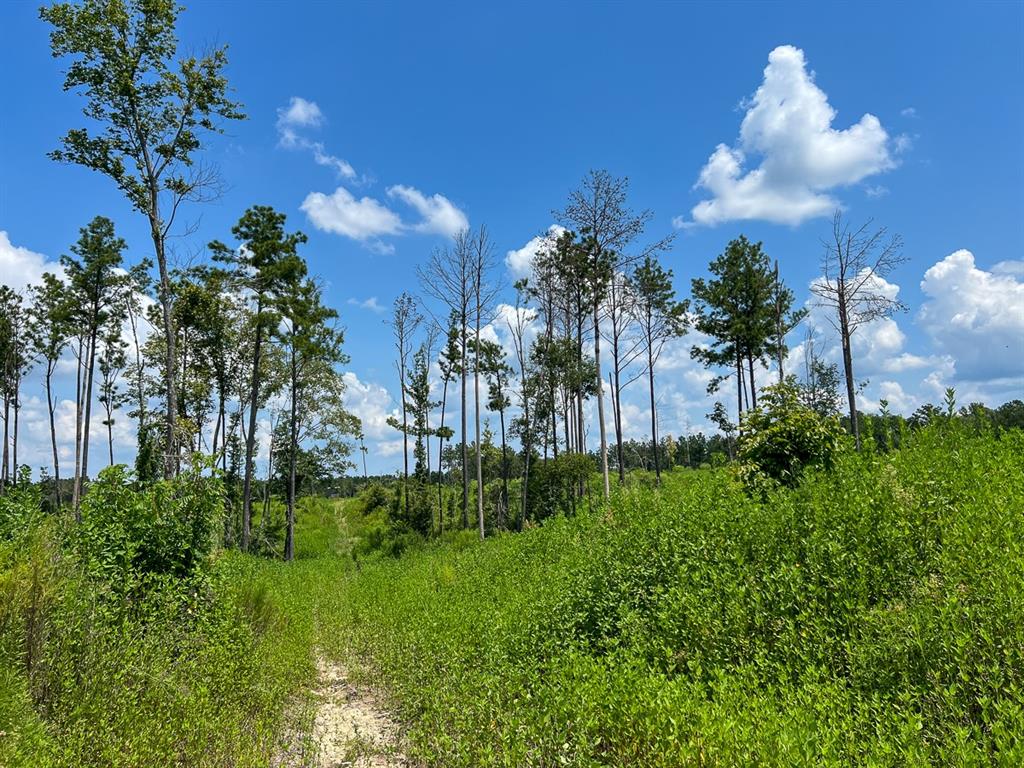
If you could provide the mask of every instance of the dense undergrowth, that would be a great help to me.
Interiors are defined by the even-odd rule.
[[[35,513],[39,501],[25,490],[4,497],[0,529],[0,766],[271,766],[286,734],[302,732],[295,703],[313,682],[315,653],[362,659],[362,675],[386,690],[409,727],[410,754],[435,766],[926,765],[1024,765],[1024,432],[974,434],[951,422],[918,433],[898,452],[860,455],[841,450],[829,471],[808,471],[795,489],[759,483],[755,493],[730,469],[668,472],[661,490],[637,481],[605,506],[481,543],[464,531],[428,545],[381,546],[381,510],[359,503],[304,499],[299,512],[297,560],[287,564],[226,551],[201,552],[209,523],[199,477],[136,494],[112,473],[94,486],[80,525]]]
[[[131,489],[117,468],[103,475],[86,496],[81,523],[21,513],[39,506],[32,491],[15,492],[0,500],[0,609],[0,766],[33,768],[103,766],[268,766],[283,749],[289,732],[300,733],[302,724],[291,722],[304,711],[292,706],[296,693],[310,684],[315,674],[311,656],[315,592],[308,589],[310,574],[345,573],[350,561],[334,556],[339,534],[331,506],[322,500],[304,503],[303,551],[314,558],[288,565],[230,552],[208,552],[211,520],[219,498],[214,488],[193,476],[140,493]]]
[[[410,722],[415,754],[434,766],[508,765],[933,765],[1024,764],[1024,442],[1021,432],[972,437],[954,424],[920,433],[909,448],[883,455],[842,454],[830,473],[810,474],[799,487],[750,496],[728,471],[672,473],[660,491],[641,488],[619,492],[610,508],[469,548],[437,547],[365,570],[339,602],[337,649],[348,645],[371,660],[379,682],[391,691]]]

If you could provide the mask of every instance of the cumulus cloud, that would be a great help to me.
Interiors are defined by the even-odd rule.
[[[309,139],[300,132],[303,129],[318,129],[326,120],[319,106],[314,102],[298,97],[291,97],[288,105],[278,109],[277,127],[280,146],[292,149],[303,149],[311,152],[316,163],[323,166],[333,168],[341,177],[355,181],[357,174],[353,167],[345,160],[327,152],[323,143]]]
[[[344,187],[340,186],[330,196],[319,192],[310,192],[300,206],[315,227],[323,231],[339,234],[361,242],[384,235],[392,235],[400,233],[403,228],[400,216],[375,199],[366,196],[357,199]]]
[[[362,309],[366,309],[376,313],[383,313],[386,309],[385,307],[379,304],[377,297],[373,296],[363,300],[359,300],[355,298],[349,298],[347,301],[348,304]]]
[[[978,268],[973,254],[967,250],[958,250],[935,264],[926,271],[920,286],[927,299],[919,310],[917,321],[931,337],[937,347],[955,359],[958,376],[964,380],[1020,379],[1024,375],[1024,265],[1020,262],[1000,262],[991,272]]]
[[[852,184],[894,167],[888,135],[876,116],[865,113],[857,123],[843,130],[832,127],[837,114],[824,91],[818,87],[801,50],[787,44],[771,51],[761,86],[745,105],[746,110],[737,146],[719,144],[700,173],[696,187],[709,191],[713,197],[700,202],[691,210],[692,220],[676,217],[676,226],[712,225],[728,221],[757,219],[793,225],[814,217],[826,215],[840,205],[828,190]],[[749,167],[754,157],[761,159],[758,167]]]
[[[17,291],[21,291],[29,286],[40,283],[44,272],[51,272],[59,275],[63,275],[63,269],[59,263],[50,261],[43,255],[21,246],[15,246],[11,241],[7,231],[0,230],[0,272],[2,283]]]
[[[344,187],[339,186],[329,195],[318,192],[310,192],[300,206],[314,226],[320,230],[345,236],[360,242],[378,253],[389,254],[394,252],[394,245],[380,241],[379,237],[403,235],[410,232],[451,236],[468,227],[467,216],[441,194],[427,196],[413,187],[398,185],[388,188],[388,195],[412,207],[422,219],[414,224],[405,223],[399,213],[377,199],[367,196],[357,198]]]
[[[428,196],[413,187],[404,185],[393,185],[387,189],[388,197],[400,200],[415,210],[421,217],[420,221],[408,226],[414,231],[422,233],[435,234],[452,237],[459,232],[468,228],[469,224],[467,216],[446,197],[438,194]]]
[[[506,265],[515,279],[523,278],[530,276],[533,261],[538,253],[552,246],[559,236],[565,232],[565,228],[554,223],[548,229],[546,233],[533,238],[520,248],[507,251],[505,259]]]
[[[342,375],[345,383],[344,403],[347,409],[361,420],[364,435],[369,439],[377,441],[393,438],[394,430],[387,423],[387,418],[398,414],[393,404],[393,399],[385,387],[372,382],[364,382],[353,372],[347,372]]]

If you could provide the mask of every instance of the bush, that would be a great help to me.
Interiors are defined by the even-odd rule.
[[[102,470],[81,503],[81,524],[77,529],[78,554],[88,573],[110,585],[119,594],[128,594],[159,576],[187,577],[196,573],[207,560],[214,544],[214,531],[223,507],[221,482],[202,475],[199,468],[186,471],[173,480],[160,482],[138,489],[132,488],[130,475],[124,465],[115,465]]]
[[[821,415],[800,403],[798,389],[786,383],[764,388],[759,406],[746,412],[742,424],[743,432],[739,447],[740,473],[749,488],[764,488],[765,483],[778,483],[788,487],[796,486],[806,468],[812,467],[831,468],[839,450],[843,432],[838,419]]]

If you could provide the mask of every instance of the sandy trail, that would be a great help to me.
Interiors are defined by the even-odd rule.
[[[314,738],[320,746],[317,768],[398,768],[409,764],[399,749],[400,728],[368,691],[357,689],[348,682],[346,671],[342,666],[320,658],[318,662],[319,686],[315,692],[319,702],[313,730]]]
[[[401,728],[370,692],[352,685],[343,666],[321,657],[317,659],[318,683],[312,694],[311,704],[314,709],[312,729],[299,748],[280,762],[281,768],[405,768],[410,765],[400,747]]]

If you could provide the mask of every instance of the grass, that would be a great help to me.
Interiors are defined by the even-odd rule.
[[[285,564],[228,552],[216,553],[201,600],[154,596],[143,616],[112,625],[64,553],[56,525],[37,525],[22,539],[0,545],[0,766],[266,766],[281,748],[282,734],[302,732],[309,709],[293,706],[314,683],[316,652],[354,661],[364,683],[384,689],[409,730],[409,754],[424,764],[440,766],[923,765],[1024,765],[1024,434],[972,435],[951,425],[921,433],[903,450],[887,455],[842,455],[832,473],[809,475],[799,487],[752,499],[728,470],[669,472],[663,487],[619,489],[608,506],[479,543],[466,534],[411,549],[400,557],[349,554],[374,528],[351,503],[305,500],[300,510],[296,562]],[[44,661],[26,673],[26,621],[34,593],[45,619],[35,631]]]

